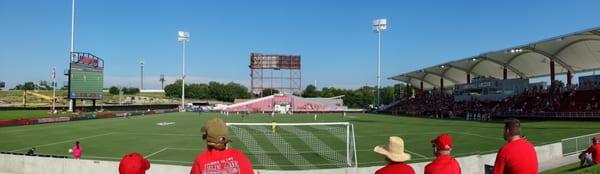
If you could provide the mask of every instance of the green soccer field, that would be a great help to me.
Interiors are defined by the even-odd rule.
[[[84,159],[119,160],[124,154],[136,151],[149,158],[152,163],[183,165],[191,165],[196,155],[203,151],[205,145],[201,139],[200,128],[208,118],[219,117],[228,122],[253,122],[270,123],[273,118],[265,114],[252,114],[243,118],[239,115],[224,116],[217,113],[171,113],[165,114],[124,118],[103,119],[0,128],[0,151],[13,151],[24,152],[35,146],[39,153],[68,155],[67,150],[78,140],[82,143]],[[383,157],[372,152],[373,146],[385,143],[389,136],[402,136],[405,140],[406,148],[413,158],[410,162],[420,162],[433,158],[430,140],[441,133],[450,133],[454,139],[453,155],[460,156],[483,153],[493,153],[504,144],[502,137],[502,123],[486,123],[470,121],[444,120],[371,114],[349,113],[345,118],[340,114],[319,114],[317,121],[313,120],[313,115],[299,114],[292,116],[283,116],[277,115],[274,119],[279,123],[303,122],[348,122],[354,124],[356,139],[358,166],[372,166],[385,164]],[[248,152],[260,149],[265,150],[264,156],[256,154],[247,154],[256,168],[301,169],[336,167],[326,164],[332,160],[321,158],[318,153],[311,153],[310,150],[324,149],[333,152],[344,152],[345,144],[333,134],[317,127],[296,128],[298,130],[284,129],[278,130],[277,135],[283,137],[280,142],[273,142],[269,127],[247,129],[260,133],[252,136],[254,141],[246,139],[242,140],[233,133],[234,146]],[[564,138],[599,132],[597,122],[587,121],[534,121],[523,123],[523,134],[537,145],[558,142]],[[300,134],[320,140],[315,142],[307,142],[295,137]],[[291,152],[287,147],[293,147],[297,153],[292,159],[279,151]],[[175,123],[160,126],[156,123]],[[271,162],[277,166],[267,166]]]

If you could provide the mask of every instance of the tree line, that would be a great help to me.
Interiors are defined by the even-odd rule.
[[[327,98],[339,96],[343,96],[344,105],[345,105],[351,108],[368,108],[375,105],[376,101],[376,88],[371,86],[364,86],[357,89],[348,89],[329,87],[325,87],[319,90],[313,85],[308,85],[302,93],[302,97],[310,98],[315,97],[320,97]],[[381,104],[386,105],[391,103],[403,96],[410,96],[409,92],[412,90],[406,91],[405,85],[401,84],[397,84],[393,86],[382,87],[380,90]]]
[[[120,88],[115,86],[111,86],[108,90],[109,90],[109,94],[114,95],[119,95],[122,90],[123,94],[132,95],[136,94],[140,92],[140,90],[139,88],[131,87],[124,87]]]
[[[295,95],[309,98],[316,97],[329,98],[331,97],[342,96],[345,105],[352,108],[367,108],[374,105],[376,101],[376,87],[364,86],[357,89],[347,89],[330,87],[326,87],[319,90],[314,85],[308,85],[302,92],[301,94],[293,94]],[[185,93],[186,98],[199,99],[210,99],[230,102],[237,98],[245,99],[250,98],[252,94],[249,92],[248,88],[240,84],[232,82],[226,84],[212,81],[207,84],[203,83],[194,84],[186,84]],[[401,84],[395,84],[397,85],[384,87],[380,89],[382,105],[389,104],[403,96],[409,95],[406,90],[405,85]],[[166,97],[180,98],[182,81],[178,79],[176,82],[168,85],[164,88]],[[279,91],[275,89],[267,89],[262,90],[262,95],[258,95],[254,97],[267,96],[278,93]]]
[[[235,98],[250,98],[250,94],[247,88],[240,84],[232,82],[225,84],[213,81],[212,81],[207,84],[203,83],[194,83],[185,85],[185,98],[202,99],[212,99],[222,101],[232,102]],[[164,90],[166,96],[176,98],[180,98],[182,93],[182,80],[177,80],[176,82],[165,86]]]

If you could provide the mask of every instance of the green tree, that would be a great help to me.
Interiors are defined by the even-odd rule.
[[[34,82],[26,82],[25,84],[24,82],[23,89],[24,90],[34,90],[36,85],[35,86]]]
[[[116,95],[120,94],[119,93],[119,88],[115,86],[111,86],[109,89],[109,94]]]
[[[375,88],[367,86],[364,86],[360,88],[355,90],[354,93],[354,97],[353,106],[351,107],[362,108],[366,108],[374,104],[376,99],[375,96]]]
[[[180,98],[181,96],[182,81],[180,80],[178,80],[173,83],[166,86],[165,86],[164,90],[165,92],[165,96],[175,98]]]
[[[302,97],[306,97],[308,98],[315,97],[319,97],[319,91],[317,91],[316,87],[313,85],[308,85],[305,89],[302,94]]]
[[[350,90],[338,88],[330,87],[329,88],[325,87],[324,89],[323,87],[320,93],[319,97],[334,97],[348,94],[353,92]]]
[[[250,96],[250,92],[249,94],[248,88],[240,84],[232,82],[231,82],[224,86],[226,90],[228,95],[224,98],[224,101],[232,101],[237,98],[249,98]]]
[[[14,89],[13,87],[13,90],[34,90],[36,86],[35,83],[31,82],[24,82],[26,83],[16,85]]]
[[[271,88],[264,88],[261,93],[262,93],[263,98],[264,96],[268,96],[279,93],[279,90]]]
[[[190,84],[186,89],[186,97],[198,99],[208,99],[209,97],[209,86],[206,84]]]
[[[221,83],[213,81],[212,81],[208,83],[209,93],[210,98],[218,100],[222,100],[226,94],[225,85],[224,85]]]
[[[394,87],[392,86],[388,86],[386,87],[382,87],[384,88],[380,89],[381,104],[386,105],[392,103],[396,98],[396,92]]]
[[[120,90],[122,90],[124,94],[132,95],[136,94],[140,92],[139,88],[131,87],[125,87]]]

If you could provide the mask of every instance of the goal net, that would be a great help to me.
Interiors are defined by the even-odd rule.
[[[228,146],[242,150],[250,159],[254,168],[269,169],[297,170],[314,169],[356,167],[357,165],[354,131],[353,124],[346,122],[334,122],[330,123],[275,123],[276,127],[274,132],[272,123],[227,123],[232,141]]]

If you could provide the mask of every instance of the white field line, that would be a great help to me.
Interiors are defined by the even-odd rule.
[[[406,152],[414,154],[423,158],[429,158],[427,156],[414,152],[410,151],[407,149],[405,149]]]
[[[121,132],[115,132],[119,134],[136,135],[140,135],[157,136],[174,136],[191,137],[201,137],[201,134],[171,134],[159,133],[155,134],[151,133],[139,133]]]
[[[453,133],[467,135],[474,136],[482,138],[491,139],[505,141],[504,139],[496,137],[490,137],[477,134],[463,132],[455,131],[448,131],[449,133]]]
[[[191,151],[204,150],[204,148],[182,148],[172,147],[168,147],[169,150],[187,150]]]
[[[153,153],[149,154],[145,156],[143,157],[147,159],[150,157],[166,150],[170,148],[166,147],[162,149]]]
[[[35,130],[39,130],[48,129],[64,127],[68,126],[70,125],[57,125],[57,126],[45,124],[41,124],[40,126],[42,125],[46,125],[46,127],[35,127],[27,129],[24,128],[19,126],[20,129],[4,131],[0,132],[2,133],[6,133],[23,132]]]
[[[180,163],[185,164],[191,164],[194,162],[184,161],[168,160],[152,159],[148,159],[149,161],[166,162]],[[89,156],[85,155],[87,156],[83,156],[84,158],[91,159],[103,159],[116,160],[120,160],[123,158],[111,157],[93,156]]]
[[[73,142],[79,140],[87,139],[92,138],[109,135],[114,134],[116,133],[114,132],[110,132],[108,133],[100,134],[91,136],[83,137],[72,139],[62,141],[51,143],[39,145],[30,146],[23,148],[12,150],[10,152],[20,151],[22,150],[26,150],[32,147],[41,147],[48,146],[65,143],[69,142]]]

